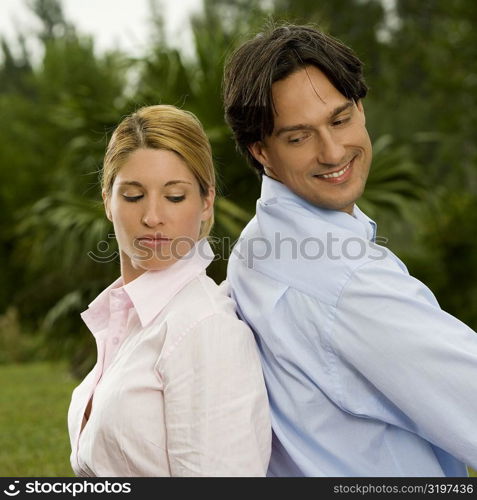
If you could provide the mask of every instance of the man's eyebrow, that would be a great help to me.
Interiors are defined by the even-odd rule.
[[[284,133],[299,130],[313,130],[314,128],[313,126],[305,124],[297,124],[295,125],[282,127],[276,131],[274,135],[278,136]]]
[[[353,106],[353,101],[351,100],[347,100],[345,103],[340,106],[339,106],[332,111],[329,116],[330,119],[335,117],[340,114],[344,111]]]
[[[275,132],[273,135],[278,136],[284,133],[289,132],[300,130],[312,130],[315,128],[311,125],[307,124],[295,124],[297,125],[286,126],[282,127]],[[328,119],[333,119],[344,111],[348,109],[353,106],[353,101],[348,99],[345,103],[339,106],[330,112]]]

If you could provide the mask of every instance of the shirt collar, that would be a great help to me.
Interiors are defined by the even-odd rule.
[[[279,202],[277,200],[286,200],[318,216],[322,219],[330,223],[351,231],[368,240],[375,241],[377,228],[377,224],[362,212],[355,203],[353,210],[353,216],[342,211],[323,209],[312,204],[295,194],[286,185],[263,174],[260,203],[267,205],[272,205]]]
[[[81,313],[81,317],[93,334],[107,328],[110,314],[110,296],[120,290],[125,291],[137,313],[142,326],[145,327],[187,283],[191,281],[206,269],[215,256],[207,239],[203,238],[183,257],[166,269],[158,271],[147,271],[125,286],[121,277],[116,280],[90,303],[87,310]]]
[[[377,233],[377,225],[375,221],[370,218],[363,212],[359,208],[355,203],[353,210],[353,215],[357,220],[361,222],[366,231],[367,239],[375,242]]]

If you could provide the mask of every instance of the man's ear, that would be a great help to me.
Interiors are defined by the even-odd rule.
[[[106,216],[112,223],[112,216],[110,208],[110,199],[108,195],[105,190],[102,190],[102,195],[104,207],[105,209]]]
[[[247,146],[250,153],[254,158],[258,162],[265,168],[268,164],[268,157],[265,146],[262,141],[258,141]]]
[[[257,161],[263,166],[264,171],[266,175],[275,179],[276,177],[273,168],[270,163],[266,146],[264,144],[262,141],[258,141],[248,146],[248,149],[250,153],[254,158]]]
[[[365,122],[365,116],[363,103],[361,99],[360,99],[356,101],[356,106],[359,112],[361,113],[364,120]]]

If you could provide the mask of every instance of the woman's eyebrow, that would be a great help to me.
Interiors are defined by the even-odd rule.
[[[121,185],[128,185],[142,187],[144,186],[139,182],[137,181],[129,181],[125,180],[127,181],[122,181],[118,184]]]
[[[179,183],[192,184],[191,182],[183,180],[171,180],[164,184],[165,187],[172,185],[179,184]]]
[[[144,185],[137,181],[132,181],[127,180],[119,182],[119,185],[124,186],[131,186],[144,187],[142,186]],[[172,180],[165,183],[164,186],[165,187],[181,183],[189,184],[192,185],[192,183],[188,181],[177,179],[179,180]]]

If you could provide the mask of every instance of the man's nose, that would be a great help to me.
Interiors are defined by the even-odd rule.
[[[340,166],[346,154],[346,149],[329,130],[321,134],[317,142],[317,157],[320,164],[328,166]]]
[[[155,200],[149,200],[145,206],[141,221],[144,225],[148,227],[153,228],[164,223],[164,211],[159,201]]]

